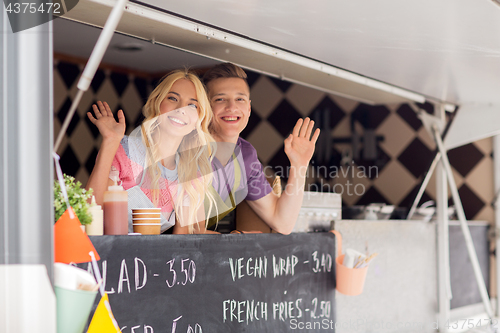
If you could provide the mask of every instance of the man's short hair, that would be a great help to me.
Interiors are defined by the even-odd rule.
[[[247,75],[243,69],[236,65],[230,62],[226,63],[219,64],[213,67],[206,72],[203,76],[203,82],[208,89],[208,83],[216,79],[221,78],[239,78],[243,79],[248,87]]]

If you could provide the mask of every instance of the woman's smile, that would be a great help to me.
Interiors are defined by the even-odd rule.
[[[176,117],[172,116],[168,116],[168,118],[172,123],[175,126],[183,126],[187,125],[187,123]]]

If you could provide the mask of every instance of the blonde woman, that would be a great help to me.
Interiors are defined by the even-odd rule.
[[[211,164],[210,157],[212,153],[210,146],[213,140],[207,129],[213,115],[202,83],[197,76],[185,70],[177,70],[164,77],[151,94],[142,110],[146,120],[128,136],[125,136],[125,118],[122,110],[118,110],[118,122],[116,122],[107,103],[98,102],[93,107],[95,118],[90,112],[87,114],[91,122],[97,126],[103,138],[96,163],[87,183],[87,188],[93,188],[97,204],[102,204],[104,191],[117,179],[129,193],[129,232],[131,228],[131,208],[143,208],[145,204],[162,208],[162,232],[173,226],[173,233],[206,233],[205,211],[203,205],[203,196],[211,182]]]

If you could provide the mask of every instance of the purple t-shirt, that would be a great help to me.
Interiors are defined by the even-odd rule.
[[[258,159],[256,150],[250,143],[239,137],[234,151],[236,159],[236,162],[233,157],[224,168],[215,157],[213,161],[214,176],[213,181],[213,186],[222,199],[226,200],[228,196],[228,190],[230,189],[235,197],[236,205],[244,200],[256,201],[270,193],[272,189],[263,172],[263,167]],[[235,168],[238,169],[238,165],[241,172],[241,179],[239,184],[236,189],[232,189],[235,187]]]

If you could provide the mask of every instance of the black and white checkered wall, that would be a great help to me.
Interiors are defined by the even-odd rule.
[[[435,144],[412,109],[407,104],[376,106],[370,106],[298,85],[250,72],[248,81],[251,89],[252,111],[249,123],[242,136],[254,145],[268,173],[284,171],[289,164],[284,151],[283,141],[291,131],[298,118],[308,116],[315,119],[322,131],[308,176],[307,189],[343,192],[342,200],[345,206],[385,203],[403,207],[410,207],[434,155]],[[89,91],[84,96],[67,132],[66,136],[59,150],[63,172],[73,175],[85,184],[92,169],[100,143],[99,131],[87,120],[86,113],[97,99],[107,101],[112,110],[124,109],[128,132],[141,122],[141,109],[152,87],[153,79],[99,69]],[[494,211],[491,204],[494,196],[493,180],[492,139],[485,139],[450,151],[449,157],[467,218],[471,220],[494,221]],[[55,132],[57,133],[76,92],[76,82],[84,66],[56,60],[54,66],[54,86]],[[435,198],[434,175],[420,203]],[[432,106],[427,104],[420,106],[432,113]]]
[[[86,113],[92,110],[92,104],[99,100],[106,101],[115,112],[123,108],[129,133],[142,119],[141,110],[151,90],[151,80],[147,78],[99,69],[89,89],[84,95],[67,130],[66,135],[57,153],[61,156],[61,165],[63,172],[72,175],[85,184],[92,170],[101,141],[99,131],[89,120]],[[70,107],[72,100],[76,94],[77,81],[84,65],[56,60],[54,65],[54,128],[56,137]]]

